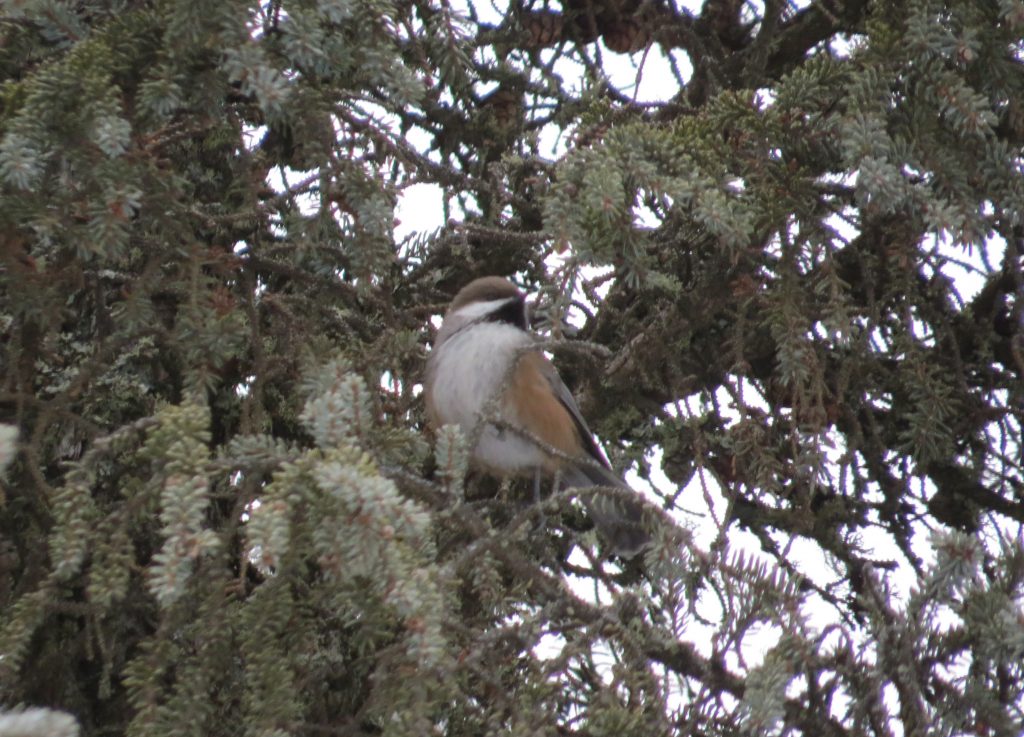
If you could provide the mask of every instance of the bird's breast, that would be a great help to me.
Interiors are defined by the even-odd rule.
[[[433,377],[430,398],[431,412],[439,424],[457,424],[468,438],[474,431],[480,418],[492,399],[508,387],[513,364],[534,341],[529,334],[512,325],[486,322],[471,326],[452,335],[430,355],[428,372]],[[480,429],[473,455],[475,461],[480,465],[506,473],[523,473],[544,463],[545,455],[535,444],[506,429],[489,424]],[[503,414],[503,403],[499,401],[493,407],[497,418],[507,421],[515,421]]]

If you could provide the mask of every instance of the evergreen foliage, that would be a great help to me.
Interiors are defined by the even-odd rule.
[[[0,735],[265,735],[1017,735],[1024,731],[1024,158],[1024,5],[1016,0],[819,1],[522,0],[501,8],[442,0],[13,0],[0,17]],[[607,560],[575,496],[468,473],[468,440],[455,427],[426,431],[418,388],[434,317],[470,278],[506,274],[540,295],[534,313],[556,361],[615,465],[648,487],[655,546],[638,564]],[[396,237],[396,203],[419,183],[444,192],[444,226]],[[631,87],[660,56],[679,82],[647,102]],[[611,71],[629,53],[638,68],[627,84]]]

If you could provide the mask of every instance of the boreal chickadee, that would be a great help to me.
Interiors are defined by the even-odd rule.
[[[474,430],[481,416],[498,392],[503,392],[488,423],[481,428],[470,456],[475,467],[499,476],[559,475],[565,486],[578,488],[611,487],[630,492],[597,492],[583,495],[583,501],[601,537],[613,554],[632,559],[650,545],[651,539],[643,524],[642,504],[629,496],[636,493],[612,470],[585,422],[574,399],[553,365],[539,349],[530,350],[538,341],[530,331],[524,294],[508,279],[492,276],[474,280],[457,293],[448,309],[428,359],[424,384],[428,419],[435,428],[447,424],[458,425],[468,437]]]

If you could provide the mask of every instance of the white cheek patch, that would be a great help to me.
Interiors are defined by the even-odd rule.
[[[451,317],[458,317],[468,322],[488,314],[499,310],[512,300],[508,298],[503,299],[474,302],[466,305],[460,308],[453,313]]]

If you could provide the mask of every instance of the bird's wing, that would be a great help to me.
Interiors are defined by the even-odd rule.
[[[590,431],[571,393],[565,385],[554,366],[540,352],[523,357],[531,360],[571,419],[586,451],[595,463],[581,463],[564,466],[561,470],[565,484],[581,488],[609,486],[632,491],[628,484],[613,471]],[[649,547],[653,539],[644,526],[643,506],[629,495],[613,494],[583,496],[583,501],[599,531],[613,553],[632,559]]]
[[[541,440],[571,457],[578,457],[582,448],[583,457],[573,464],[554,463],[560,470],[567,485],[580,487],[599,486],[614,486],[629,488],[625,481],[615,474],[587,426],[572,395],[562,381],[553,365],[539,352],[530,352],[522,356],[509,388],[510,393],[519,398],[515,419],[525,427],[531,428]]]
[[[606,469],[610,470],[610,465],[604,454],[594,439],[593,435],[585,421],[572,394],[562,380],[555,367],[546,357],[538,353],[539,360],[537,366],[546,380],[552,392],[568,413],[573,423],[585,449],[590,457]],[[616,481],[616,485],[621,485],[621,481]],[[609,483],[607,479],[600,483]]]

